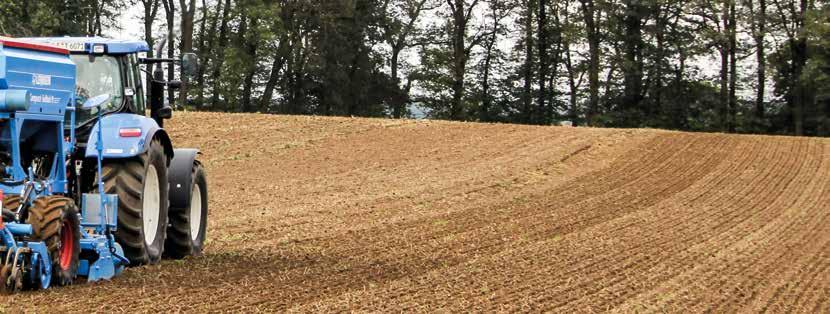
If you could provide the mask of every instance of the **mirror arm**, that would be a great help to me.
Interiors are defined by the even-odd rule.
[[[172,58],[141,58],[140,57],[139,62],[143,64],[150,64],[169,63],[173,63],[177,64],[182,62],[179,60]]]

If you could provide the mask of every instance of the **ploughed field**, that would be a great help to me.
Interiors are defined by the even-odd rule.
[[[169,311],[173,310],[290,311],[522,311],[526,310],[577,311],[771,311],[828,312],[830,303],[830,139],[680,133],[661,131],[517,126],[441,122],[196,113],[178,113],[168,126],[177,146],[200,146],[209,177],[210,209],[207,246],[203,257],[130,269],[114,281],[0,296],[0,307],[8,311]]]

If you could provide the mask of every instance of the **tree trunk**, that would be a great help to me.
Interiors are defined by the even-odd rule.
[[[589,97],[587,118],[589,126],[596,126],[597,122],[596,119],[598,114],[599,100],[599,79],[600,45],[599,31],[596,25],[596,18],[595,13],[594,0],[580,0],[587,36],[589,48],[589,65],[588,69],[589,75]]]
[[[577,96],[578,96],[578,87],[576,83],[576,72],[574,68],[571,56],[570,45],[567,40],[564,42],[565,58],[565,64],[568,74],[569,100],[569,118],[574,126],[578,125],[579,113],[579,108]]]
[[[557,29],[553,42],[555,43],[554,48],[550,57],[550,71],[548,75],[548,86],[549,90],[547,94],[547,109],[545,113],[545,118],[543,122],[547,125],[553,123],[556,117],[556,110],[555,105],[557,104],[556,99],[561,93],[557,90],[560,68],[562,61],[561,55],[562,53],[562,41],[561,34],[558,30],[560,30],[558,17],[555,16],[554,25],[557,25]],[[556,11],[555,14],[559,14]]]
[[[729,2],[729,25],[728,29],[729,35],[730,76],[729,89],[729,119],[728,126],[729,132],[733,133],[736,131],[737,99],[736,93],[737,83],[737,37],[736,13],[735,2],[734,0]]]
[[[548,96],[546,88],[547,84],[547,78],[549,67],[548,51],[547,50],[549,43],[548,44],[547,5],[547,0],[538,0],[538,25],[539,69],[539,75],[538,80],[539,84],[538,109],[540,114],[537,118],[536,123],[549,123],[549,116],[550,112],[546,105],[546,101]]]
[[[225,48],[227,44],[228,37],[227,34],[228,30],[229,14],[231,10],[231,0],[225,0],[224,10],[221,18],[217,53],[214,62],[214,64],[211,75],[212,83],[211,90],[212,94],[211,99],[211,108],[216,110],[219,102],[219,86],[221,79],[221,69],[223,65],[225,53]]]
[[[207,69],[207,62],[209,58],[214,52],[214,48],[216,36],[215,36],[218,25],[219,15],[223,8],[222,7],[223,2],[219,1],[214,11],[214,14],[210,24],[209,30],[205,30],[203,25],[203,33],[202,37],[206,37],[207,45],[206,50],[200,50],[200,61],[199,74],[197,80],[197,85],[199,86],[197,98],[197,103],[204,107],[208,104],[205,103],[205,98],[206,86],[205,88],[206,77],[205,73]],[[204,15],[203,19],[207,19],[209,15],[207,11],[207,4],[203,1]]]
[[[532,25],[533,17],[533,7],[535,7],[535,0],[526,0],[527,15],[525,18],[525,47],[526,45],[524,72],[524,83],[523,106],[524,122],[529,124],[533,121],[532,98],[533,67],[534,61],[534,52],[533,29]]]
[[[483,122],[491,122],[490,114],[491,102],[492,98],[490,95],[490,83],[492,56],[493,51],[497,38],[495,30],[492,37],[488,42],[485,50],[484,71],[482,81],[482,103],[480,109],[479,120]]]
[[[804,82],[800,81],[807,59],[807,49],[806,38],[801,37],[790,41],[790,47],[793,60],[792,61],[793,75],[792,73],[791,108],[793,124],[793,131],[796,136],[800,136],[804,135],[804,109],[809,97],[807,94],[808,92]]]
[[[390,63],[391,71],[391,77],[393,81],[396,88],[400,88],[399,67],[399,60],[401,49],[397,45],[393,45]],[[404,109],[404,101],[398,97],[394,97],[392,106],[393,112],[393,118],[398,119],[402,118],[403,113]]]
[[[180,18],[181,42],[180,54],[188,53],[193,51],[194,18],[195,16],[196,5],[195,0],[180,0],[180,10],[181,14]],[[179,102],[183,108],[187,108],[187,100],[190,78],[186,75],[181,75],[182,86],[179,90]]]
[[[141,0],[144,7],[144,39],[150,48],[146,55],[150,58],[153,58],[155,50],[155,42],[153,36],[153,24],[157,15],[160,4],[158,0]],[[152,74],[154,68],[152,64],[148,64],[146,73],[145,96],[148,101],[150,98],[150,88],[152,81]]]
[[[253,84],[253,79],[257,71],[257,51],[259,44],[259,40],[255,35],[245,36],[248,32],[248,26],[252,29],[256,29],[259,21],[254,17],[250,18],[250,26],[245,22],[249,18],[243,13],[241,18],[243,22],[240,24],[239,35],[240,43],[243,44],[249,57],[251,58],[252,62],[246,72],[243,84],[241,112],[253,112],[252,100]]]
[[[642,119],[645,112],[641,106],[642,98],[643,65],[642,62],[642,49],[643,43],[641,25],[644,12],[642,5],[639,0],[624,0],[625,11],[623,21],[623,63],[621,68],[624,79],[624,88],[622,102],[622,109],[624,116],[623,120],[625,126],[632,127],[638,127],[642,125]]]
[[[269,112],[274,91],[279,80],[279,76],[287,58],[290,50],[291,50],[289,41],[288,34],[284,33],[281,37],[272,65],[268,80],[265,87],[263,95],[260,102],[260,110],[264,112]]]
[[[175,26],[174,24],[175,16],[175,0],[161,0],[164,6],[167,26],[167,58],[174,58],[175,52],[175,34],[174,30]],[[174,65],[168,63],[167,70],[167,80],[171,81],[175,79]],[[171,106],[175,106],[175,94],[172,89],[168,89],[168,101]]]
[[[450,118],[453,120],[463,120],[464,106],[465,77],[467,58],[466,36],[467,24],[466,4],[464,0],[454,0],[454,4],[452,8],[453,27],[452,34],[452,59],[453,63],[452,76],[452,87],[453,93],[452,102],[450,108]],[[453,0],[448,0],[451,4]]]
[[[397,119],[402,118],[404,113],[406,104],[408,103],[409,95],[407,88],[401,89],[401,81],[399,76],[400,60],[400,54],[408,45],[410,35],[417,25],[416,24],[423,11],[433,9],[431,8],[426,8],[428,0],[418,0],[415,2],[407,1],[404,10],[404,15],[409,19],[406,23],[401,22],[403,27],[396,31],[397,37],[393,36],[390,28],[386,28],[387,42],[390,47],[391,53],[390,64],[391,70],[391,74],[397,93],[401,93],[398,97],[394,97],[391,104],[393,117]],[[388,7],[389,0],[387,0],[384,6],[384,13]]]
[[[662,120],[666,111],[663,107],[662,99],[664,86],[664,68],[666,51],[665,46],[665,33],[667,21],[665,17],[659,12],[656,20],[657,30],[655,35],[656,47],[656,51],[653,69],[649,76],[649,81],[654,81],[654,87],[651,94],[652,100],[651,104],[646,104],[643,98],[640,99],[645,115],[646,123],[652,123],[657,120]],[[650,86],[649,82],[644,90],[648,94]],[[672,126],[674,129],[678,126]]]
[[[757,80],[758,84],[756,92],[755,111],[757,127],[763,126],[766,114],[765,111],[766,73],[766,55],[765,48],[766,24],[766,0],[758,0],[759,5],[758,10],[753,19],[755,26],[753,30],[754,38],[756,46],[757,72]],[[753,2],[750,0],[750,4]]]
[[[673,115],[673,125],[675,125],[679,128],[685,130],[689,130],[688,119],[688,109],[689,105],[685,102],[681,102],[679,110],[679,114]],[[681,51],[679,57],[679,65],[676,69],[675,74],[675,86],[680,86],[683,82],[685,76],[686,68],[686,60],[687,58],[686,53]]]
[[[803,30],[805,24],[805,20],[810,4],[809,0],[800,0],[800,10],[794,18],[795,22],[799,30],[795,38],[789,39],[792,59],[792,75],[791,80],[794,87],[790,89],[792,94],[791,101],[791,108],[793,123],[793,131],[796,136],[800,136],[804,135],[804,114],[805,108],[810,100],[806,83],[802,81],[802,75],[808,59],[807,40]]]
[[[720,31],[723,36],[725,33],[725,39],[719,39],[718,46],[721,60],[720,77],[719,108],[719,127],[721,132],[729,132],[729,116],[730,98],[729,94],[730,66],[730,39],[729,32],[730,4],[731,0],[724,0],[722,4],[721,24],[723,28]]]
[[[720,81],[719,114],[718,112],[720,130],[724,132],[728,130],[728,117],[729,95],[728,88],[729,90],[729,54],[727,45],[720,44],[719,51],[721,60]]]

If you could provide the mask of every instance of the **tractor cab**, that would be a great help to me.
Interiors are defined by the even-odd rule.
[[[162,128],[165,119],[171,118],[172,110],[164,101],[165,87],[169,93],[181,86],[180,81],[164,81],[161,65],[156,67],[150,87],[146,86],[143,73],[151,71],[154,64],[171,63],[181,64],[185,71],[184,75],[189,74],[188,69],[194,68],[194,58],[188,53],[181,60],[144,57],[150,48],[146,42],[134,40],[120,40],[97,37],[52,37],[50,38],[31,38],[27,40],[53,45],[70,51],[70,57],[77,67],[76,103],[81,104],[91,97],[107,93],[112,97],[101,109],[104,116],[117,113],[144,116],[148,115]],[[78,113],[75,125],[81,144],[87,139],[95,120],[98,109]]]

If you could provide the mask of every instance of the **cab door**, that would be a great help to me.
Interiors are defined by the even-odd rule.
[[[146,95],[141,76],[141,72],[139,69],[140,64],[136,54],[129,54],[126,59],[126,63],[124,67],[126,70],[126,77],[125,96],[128,100],[128,108],[130,112],[138,115],[147,116],[146,107]]]

